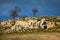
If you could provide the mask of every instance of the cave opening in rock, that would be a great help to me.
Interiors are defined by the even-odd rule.
[[[47,26],[44,26],[44,29],[47,29]]]

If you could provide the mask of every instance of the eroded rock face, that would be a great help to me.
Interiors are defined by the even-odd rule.
[[[55,26],[55,22],[46,21],[45,19],[42,19],[40,25],[41,28],[53,28]]]
[[[38,20],[29,20],[27,21],[16,21],[15,25],[11,27],[11,30],[15,30],[13,29],[19,30],[23,27],[24,29],[31,28],[29,29],[36,28],[38,27],[36,26],[33,27],[33,25],[36,25],[37,21]]]
[[[33,28],[37,29],[41,27],[42,28],[51,28],[55,26],[55,23],[54,22],[46,21],[46,19],[41,19],[40,21],[34,20],[22,21],[24,20],[17,20],[15,24],[15,26],[14,24],[11,28],[11,30],[18,30],[16,31],[23,29],[21,28],[27,29],[28,28],[32,29]],[[2,22],[2,26],[4,24],[5,26],[5,22]],[[8,22],[8,24],[11,24],[9,22]],[[9,26],[9,25],[8,25],[8,26]]]
[[[24,21],[18,21],[14,24],[18,26],[19,25],[25,27],[29,27],[29,26],[28,22]]]

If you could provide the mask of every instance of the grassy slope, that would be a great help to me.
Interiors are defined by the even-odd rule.
[[[60,33],[34,33],[30,34],[26,34],[20,35],[21,34],[16,34],[4,35],[1,37],[0,36],[0,40],[3,40],[1,39],[6,40],[60,40]]]

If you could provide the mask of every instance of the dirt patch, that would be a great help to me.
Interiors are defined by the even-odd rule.
[[[6,39],[3,40],[60,40],[60,33],[48,33],[44,34],[30,34],[18,35],[20,34],[13,35],[9,35],[2,37]]]

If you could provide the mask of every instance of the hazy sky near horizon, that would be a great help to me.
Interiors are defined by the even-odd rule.
[[[33,16],[32,8],[37,7],[38,9],[38,13],[37,11],[36,16],[40,16],[44,15],[47,16],[45,15],[50,16],[60,16],[60,0],[0,0],[0,19],[9,19],[10,18],[10,14],[9,16],[11,10],[15,8],[15,6],[19,6],[17,7],[21,8],[21,12],[18,12],[19,16]]]

